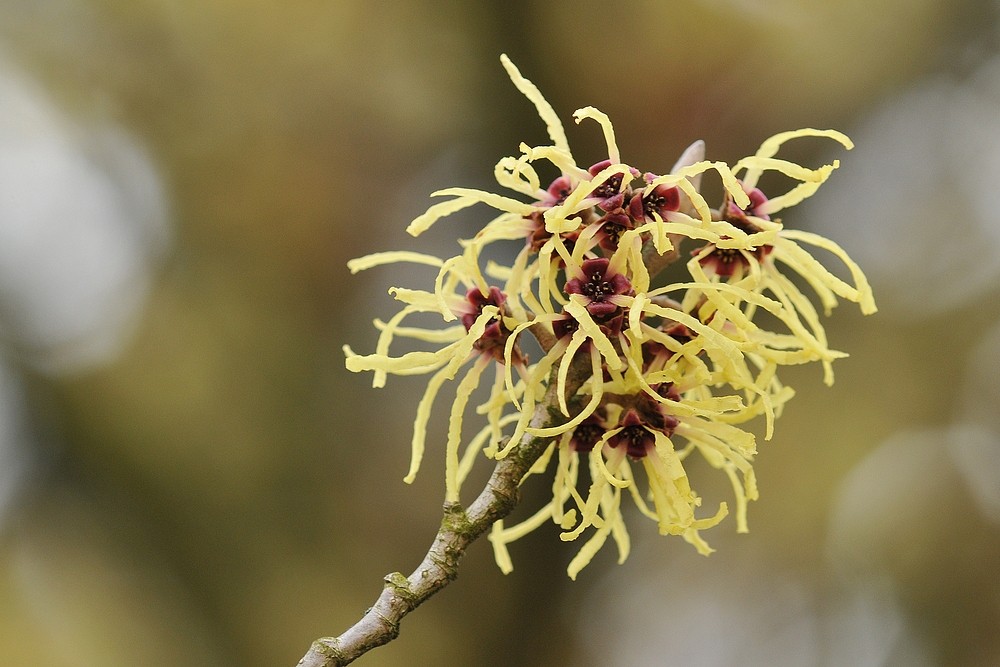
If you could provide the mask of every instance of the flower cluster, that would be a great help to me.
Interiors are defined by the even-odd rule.
[[[775,419],[794,392],[777,379],[778,366],[818,361],[824,366],[827,385],[833,381],[831,361],[845,354],[830,349],[815,306],[796,284],[807,283],[828,315],[839,297],[858,303],[866,315],[877,310],[863,273],[835,243],[817,235],[785,229],[773,215],[815,193],[839,163],[811,169],[775,157],[784,142],[802,136],[827,137],[851,149],[850,139],[833,130],[803,129],[770,137],[755,154],[732,165],[704,160],[704,142],[692,144],[669,174],[643,173],[622,162],[609,118],[591,106],[574,112],[575,121],[595,120],[604,132],[609,158],[584,169],[577,165],[557,115],[535,87],[504,55],[501,59],[514,84],[535,105],[548,130],[552,146],[520,146],[520,156],[502,158],[495,168],[496,182],[530,201],[456,187],[433,193],[448,198],[414,220],[407,229],[415,237],[443,217],[481,202],[502,212],[473,238],[459,241],[463,252],[447,260],[412,252],[384,252],[351,261],[351,272],[391,262],[416,262],[438,268],[432,290],[390,289],[404,307],[387,322],[374,322],[381,331],[374,355],[360,356],[344,346],[350,371],[374,371],[374,387],[384,386],[387,374],[433,374],[416,412],[408,483],[421,464],[428,420],[438,391],[464,368],[451,409],[446,451],[446,501],[458,502],[462,484],[480,453],[500,460],[533,437],[550,444],[524,477],[555,467],[551,501],[526,521],[510,527],[498,520],[490,536],[499,566],[507,573],[512,567],[506,545],[546,522],[555,521],[567,542],[591,533],[568,570],[574,578],[611,535],[623,562],[630,548],[621,508],[623,493],[666,534],[681,535],[704,555],[712,551],[698,532],[717,524],[728,514],[727,502],[705,513],[685,471],[684,461],[695,451],[728,476],[734,490],[737,531],[746,532],[746,505],[758,495],[752,464],[756,437],[738,426],[761,416],[769,440]],[[654,288],[650,281],[686,238],[697,244],[687,262],[688,280]],[[467,402],[491,365],[495,375],[489,399],[475,409],[487,422],[470,440],[462,431]],[[483,248],[500,240],[522,244],[510,267],[480,260]],[[769,198],[755,186],[765,171],[778,171],[797,183],[786,193]],[[725,192],[721,205],[713,210],[698,191],[703,173],[711,171],[720,176]],[[820,247],[842,260],[852,276],[852,285],[831,274],[805,247]],[[401,326],[406,316],[421,312],[438,313],[453,326],[431,330]],[[439,349],[389,356],[394,337],[406,337],[437,345]],[[545,187],[534,166],[539,160],[553,164],[561,175]],[[532,334],[544,353],[533,363],[522,350],[522,336]],[[782,330],[768,331],[754,322],[763,310]],[[542,424],[532,417],[542,401],[549,401],[548,417]]]

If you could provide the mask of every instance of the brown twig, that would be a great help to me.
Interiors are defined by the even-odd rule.
[[[458,503],[445,503],[441,526],[433,543],[418,568],[408,577],[397,572],[386,576],[384,589],[376,602],[358,622],[337,638],[327,637],[315,641],[303,659],[299,661],[299,667],[343,667],[367,652],[396,638],[402,618],[457,577],[459,562],[467,547],[490,528],[494,522],[507,516],[521,500],[518,488],[522,478],[545,450],[551,438],[526,437],[508,458],[498,461],[488,484],[467,510]],[[537,428],[551,427],[563,422],[556,392],[559,363],[552,370],[548,391],[532,415],[531,426]],[[681,236],[669,235],[673,248],[661,256],[649,241],[643,249],[643,259],[651,278],[679,258]],[[590,355],[576,355],[568,372],[566,391],[571,398],[591,373]],[[528,328],[546,352],[556,343],[555,338],[544,325],[536,325]],[[679,166],[696,161],[704,154],[704,145],[697,141],[682,157]],[[681,202],[693,210],[684,194]],[[504,315],[511,316],[507,307]]]
[[[527,437],[508,457],[498,462],[486,486],[474,502],[466,509],[458,503],[445,503],[441,526],[433,543],[420,565],[408,578],[397,572],[386,576],[384,589],[376,602],[358,622],[337,638],[328,637],[317,640],[299,663],[299,667],[341,667],[350,663],[368,651],[397,638],[402,618],[457,577],[459,561],[468,546],[491,527],[494,522],[507,516],[520,501],[519,483],[529,469],[545,450],[550,438]],[[559,411],[555,377],[556,365],[546,394],[532,415],[531,426],[535,428],[552,427],[565,419]],[[571,397],[591,373],[589,355],[577,355],[568,373],[567,392]]]
[[[660,272],[675,261],[680,257],[680,248],[683,237],[679,235],[669,234],[667,236],[673,247],[662,254],[658,253],[652,241],[648,241],[643,248],[643,261],[646,266],[651,280],[655,278]]]

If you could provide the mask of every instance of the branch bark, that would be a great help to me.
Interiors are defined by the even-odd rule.
[[[506,517],[520,501],[519,483],[529,469],[545,450],[552,438],[532,437],[523,441],[508,457],[498,461],[486,486],[474,502],[466,510],[458,503],[445,503],[441,526],[433,543],[420,565],[407,577],[397,572],[387,575],[382,593],[376,602],[357,623],[338,637],[327,637],[316,640],[299,663],[299,667],[343,667],[370,650],[397,638],[401,620],[410,612],[457,577],[459,561],[469,545],[489,529],[495,521]],[[532,415],[531,426],[538,428],[554,426],[565,419],[559,411],[555,377],[558,365],[554,369],[547,393]],[[577,355],[567,375],[567,395],[572,396],[591,373],[589,355]]]
[[[440,529],[422,562],[408,577],[396,572],[386,576],[383,590],[377,601],[358,622],[338,637],[327,637],[316,640],[307,653],[298,663],[298,667],[343,667],[370,650],[387,643],[398,636],[400,622],[405,616],[457,577],[459,562],[468,546],[488,530],[494,522],[509,515],[520,501],[519,484],[524,475],[546,449],[551,439],[531,436],[524,441],[506,458],[498,462],[486,486],[474,502],[466,510],[460,503],[446,503]],[[564,418],[559,410],[556,389],[559,364],[553,368],[547,393],[536,407],[531,422],[531,427],[548,428],[562,422]],[[660,256],[649,241],[643,251],[643,259],[652,278],[678,258],[681,239],[670,234],[674,249]],[[591,373],[589,355],[576,355],[567,375],[566,394],[572,397]],[[546,352],[556,340],[543,326],[529,328]]]
[[[651,280],[655,278],[661,271],[674,262],[680,257],[680,247],[684,237],[673,234],[666,234],[674,248],[660,255],[656,250],[652,241],[648,241],[644,246],[642,256]]]

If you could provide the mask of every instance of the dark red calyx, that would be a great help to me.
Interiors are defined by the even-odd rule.
[[[632,289],[630,281],[623,275],[619,273],[608,273],[609,260],[605,258],[597,258],[585,260],[581,268],[585,278],[574,278],[566,283],[565,291],[569,294],[579,294],[584,296],[588,302],[588,311],[595,316],[602,316],[611,314],[618,307],[608,301],[611,297],[631,293]],[[590,307],[600,305],[595,310]]]
[[[637,399],[634,406],[638,415],[647,427],[664,433],[668,437],[672,436],[679,423],[676,417],[670,414],[668,407],[650,395],[643,393]],[[658,395],[669,400],[677,402],[681,401],[681,396],[670,382],[655,385],[651,387]]]
[[[761,231],[759,227],[751,222],[746,216],[752,216],[766,220],[771,220],[766,213],[758,212],[758,208],[769,200],[759,189],[754,188],[748,195],[750,202],[745,209],[741,209],[732,199],[731,195],[727,191],[723,211],[723,216],[726,221],[749,234]]]
[[[662,397],[675,402],[681,401],[681,396],[679,392],[676,388],[673,382],[666,382],[650,386],[656,393]]]
[[[563,203],[572,192],[572,188],[569,179],[561,176],[555,179],[550,185],[547,190],[550,200],[543,202],[551,206],[557,206]]]
[[[572,336],[579,328],[579,324],[577,320],[567,313],[563,312],[562,318],[552,322],[553,331],[556,338],[561,339],[568,336]]]
[[[613,448],[625,447],[627,455],[634,460],[640,459],[647,455],[648,451],[655,448],[655,437],[648,429],[635,410],[628,410],[620,424],[622,430],[609,438],[608,445]]]
[[[625,214],[621,208],[609,213],[599,220],[602,224],[600,230],[596,235],[602,248],[613,250],[617,249],[621,236],[626,231],[633,228],[632,218]]]
[[[467,331],[470,330],[475,321],[482,314],[483,310],[486,306],[493,306],[501,308],[507,297],[498,287],[490,287],[489,294],[484,296],[478,287],[473,287],[467,291],[466,297],[469,307],[465,313],[463,313],[461,320]],[[491,323],[491,325],[496,323],[496,318]]]
[[[667,326],[661,326],[661,330],[675,340],[682,344],[689,342],[694,339],[696,335],[694,331],[693,331],[685,325],[677,322],[672,322]]]
[[[622,186],[623,178],[622,174],[618,173],[611,176],[605,181],[597,186],[593,191],[591,196],[602,200],[598,203],[598,207],[605,211],[613,211],[622,207],[625,201],[625,194],[622,190]],[[613,164],[610,160],[605,160],[591,166],[588,170],[592,176],[596,176],[602,171]]]
[[[574,431],[569,444],[572,449],[578,452],[585,453],[590,452],[605,434],[607,430],[603,420],[597,415],[592,415],[583,421]]]
[[[642,344],[643,368],[644,372],[657,358],[669,359],[672,355],[672,352],[659,342],[653,341],[647,341]]]
[[[643,196],[637,194],[630,200],[628,209],[631,217],[637,221],[652,221],[656,219],[654,214],[659,215],[660,219],[665,219],[667,212],[678,211],[680,204],[679,190],[675,186],[659,185],[650,192]]]
[[[741,250],[730,248],[719,248],[713,246],[713,250],[699,261],[700,265],[710,267],[719,277],[731,277],[739,266],[745,269],[749,267],[750,263]],[[753,248],[748,251],[759,263],[771,252],[772,246],[764,245]],[[700,254],[704,249],[704,247],[693,252],[693,254]]]
[[[483,333],[474,343],[474,349],[483,354],[491,356],[499,363],[505,363],[504,353],[506,344],[511,332],[503,323],[502,316],[498,314],[488,322]],[[466,293],[467,310],[462,316],[462,322],[468,332],[486,306],[495,306],[501,309],[508,297],[497,287],[491,287],[488,295],[484,296],[475,286]],[[515,365],[528,363],[527,356],[522,353],[519,346],[515,344],[512,351],[512,361]]]

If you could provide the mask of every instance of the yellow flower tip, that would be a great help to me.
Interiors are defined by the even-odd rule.
[[[728,515],[728,504],[724,501],[720,503],[720,507],[716,518],[713,519],[714,523],[712,525],[719,523],[724,518]]]
[[[494,522],[492,529],[487,538],[493,544],[495,560],[502,573],[506,575],[513,571],[513,564],[506,546],[504,531],[504,523],[502,519]]]
[[[580,535],[576,533],[571,531],[569,532],[563,532],[559,534],[560,540],[566,542],[573,541]]]
[[[871,292],[867,290],[867,292],[862,293],[860,302],[859,303],[862,314],[869,315],[876,313],[878,310]]]
[[[715,549],[711,547],[699,537],[695,537],[687,540],[687,541],[692,542],[700,555],[707,557],[716,551]]]
[[[568,141],[562,124],[554,110],[545,99],[537,87],[529,80],[523,76],[506,54],[501,54],[500,59],[503,66],[512,82],[519,91],[534,104],[540,117],[546,124],[548,133],[553,143],[554,147],[564,152],[570,163],[572,162]]]
[[[406,230],[411,236],[416,237],[431,227],[437,220],[477,203],[476,199],[460,196],[455,199],[433,205],[423,214],[414,219],[408,226]],[[433,193],[433,197],[441,193]]]
[[[616,142],[614,130],[610,118],[605,114],[592,106],[588,106],[577,110],[573,114],[574,119],[577,124],[588,118],[595,120],[601,125],[607,146],[609,159],[613,165],[621,163],[620,154]]]
[[[402,262],[409,262],[439,267],[444,263],[439,258],[421,253],[406,251],[391,251],[376,253],[347,261],[347,266],[352,274],[378,266],[391,263]]]
[[[341,347],[346,357],[345,362],[346,368],[352,372],[360,372],[364,370],[363,366],[360,362],[361,356],[354,352],[350,347],[351,346],[345,344]]]

